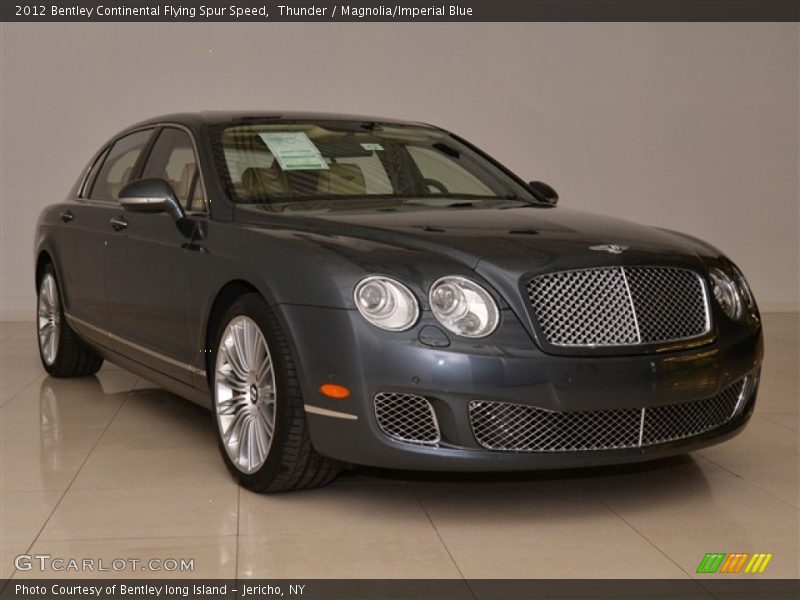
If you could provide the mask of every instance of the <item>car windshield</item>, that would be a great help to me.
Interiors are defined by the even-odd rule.
[[[231,124],[221,127],[215,136],[215,151],[222,178],[231,196],[238,202],[263,205],[273,211],[307,210],[325,211],[360,207],[417,205],[457,208],[490,204],[516,205],[537,201],[526,187],[475,151],[446,132],[430,128],[390,124],[337,122],[249,122],[245,124]]]

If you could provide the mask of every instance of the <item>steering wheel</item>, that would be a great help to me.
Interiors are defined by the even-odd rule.
[[[445,185],[437,180],[429,178],[424,178],[423,183],[430,188],[432,187],[440,193],[445,194],[449,192]]]

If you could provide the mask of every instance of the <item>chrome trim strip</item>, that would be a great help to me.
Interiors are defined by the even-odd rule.
[[[737,402],[732,413],[731,418],[737,416],[740,412],[745,404],[750,398],[755,387],[755,376],[749,374],[745,379],[738,397]]]
[[[626,269],[623,267],[619,267],[619,271],[621,272],[627,293],[632,315],[633,315],[633,320],[636,331],[637,342],[635,343],[638,345],[642,344],[642,339],[639,324],[639,319],[636,308],[633,301],[630,283],[627,276]]]
[[[640,448],[643,444],[643,436],[644,432],[645,420],[646,409],[644,406],[641,410],[640,423],[639,434],[638,445]]]
[[[351,414],[332,410],[312,405],[306,404],[304,406],[305,412],[318,415],[348,420],[358,420],[358,416]]]
[[[134,349],[177,367],[187,370],[195,374],[205,377],[206,373],[205,369],[199,369],[191,365],[175,359],[163,354],[127,340],[119,336],[79,318],[75,317],[71,314],[65,313],[66,317],[70,323],[76,323],[82,326],[90,329],[112,340],[126,345]]]
[[[708,335],[712,329],[712,311],[710,298],[706,278],[696,272],[700,282],[705,304],[706,316],[706,328],[705,335]]]
[[[162,197],[121,197],[117,199],[119,203],[124,206],[127,204],[132,205],[147,205],[163,203],[166,199]]]

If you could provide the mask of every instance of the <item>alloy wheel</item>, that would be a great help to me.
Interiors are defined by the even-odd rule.
[[[222,335],[217,352],[215,368],[215,410],[223,445],[231,462],[243,473],[250,474],[261,468],[267,459],[274,437],[276,417],[276,385],[273,364],[268,345],[260,328],[253,320],[245,316],[237,316],[228,323]]]
[[[57,356],[60,334],[60,305],[56,281],[52,273],[47,273],[42,279],[39,290],[37,317],[37,324],[39,343],[43,359],[47,365],[53,365]]]

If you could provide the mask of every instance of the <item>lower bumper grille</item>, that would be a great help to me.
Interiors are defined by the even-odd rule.
[[[426,398],[412,394],[392,393],[378,393],[374,399],[375,412],[378,424],[383,433],[395,440],[406,443],[431,446],[440,443],[440,432],[435,413],[430,403]]]
[[[731,385],[715,396],[698,401],[654,407],[599,411],[554,412],[533,407],[502,402],[482,401],[470,401],[469,410],[470,422],[476,439],[481,446],[491,450],[525,452],[560,452],[604,450],[642,447],[690,437],[710,431],[725,424],[738,414],[755,389],[755,377],[749,376]]]

